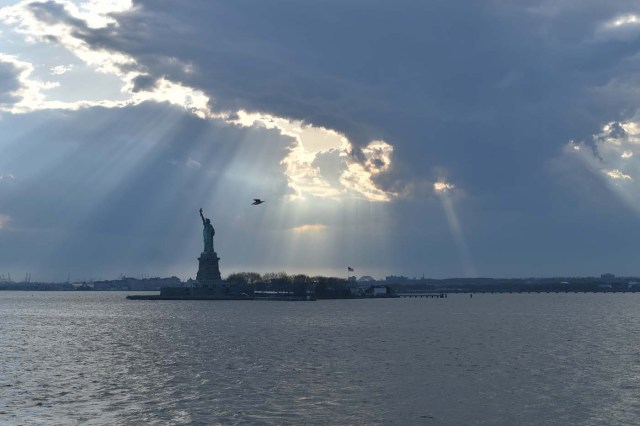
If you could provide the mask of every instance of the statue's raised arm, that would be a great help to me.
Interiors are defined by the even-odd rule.
[[[215,235],[215,231],[211,223],[210,219],[204,217],[203,212],[201,207],[199,213],[203,223],[203,231],[204,249],[203,253],[214,253],[213,242],[213,236]]]

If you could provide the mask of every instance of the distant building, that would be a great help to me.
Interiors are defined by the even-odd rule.
[[[385,281],[388,283],[396,284],[401,283],[407,283],[411,281],[411,279],[405,276],[394,276],[393,275],[385,277]]]
[[[610,273],[606,273],[601,275],[601,280],[605,282],[612,282],[614,279],[615,281],[615,275]]]
[[[393,295],[394,293],[393,289],[387,285],[372,285],[371,287],[365,290],[365,296],[374,297],[388,297]]]
[[[157,291],[164,287],[181,287],[184,285],[178,277],[162,278],[150,278],[140,279],[124,276],[117,280],[97,281],[93,283],[94,290],[103,291]]]
[[[374,287],[372,292],[373,294],[373,296],[377,296],[386,295],[388,292],[388,288],[386,287]]]

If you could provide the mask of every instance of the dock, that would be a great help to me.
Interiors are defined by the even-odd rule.
[[[447,298],[447,293],[424,293],[420,294],[404,293],[399,293],[395,295],[397,296],[395,297],[407,298]]]

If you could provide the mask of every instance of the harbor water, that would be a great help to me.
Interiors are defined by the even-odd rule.
[[[640,416],[640,294],[500,294],[450,295],[445,299],[402,299],[324,300],[313,302],[215,301],[129,301],[122,292],[16,292],[0,291],[0,424],[290,424],[569,425],[636,424]]]

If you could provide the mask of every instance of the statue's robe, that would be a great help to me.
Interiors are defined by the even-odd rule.
[[[211,223],[207,223],[209,224],[204,224],[203,231],[204,249],[204,253],[214,253],[213,240],[213,236],[215,235],[215,231]]]

